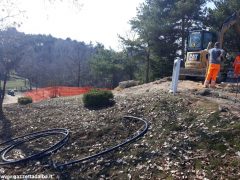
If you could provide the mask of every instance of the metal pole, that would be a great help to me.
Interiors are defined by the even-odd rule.
[[[173,69],[172,80],[171,86],[170,88],[170,92],[172,92],[175,96],[175,94],[177,91],[177,89],[179,77],[180,66],[181,60],[178,56],[174,61]]]

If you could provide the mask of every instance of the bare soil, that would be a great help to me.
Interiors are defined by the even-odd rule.
[[[18,92],[14,94],[16,95],[15,96],[11,96],[6,94],[4,100],[3,104],[12,104],[17,103],[18,99],[18,98],[23,96],[23,93]]]
[[[31,161],[27,163],[8,166],[0,166],[0,175],[7,175],[37,174],[52,175],[54,179],[108,179],[232,179],[240,179],[240,115],[239,111],[240,105],[240,97],[236,95],[236,85],[221,84],[215,89],[204,89],[201,82],[179,81],[179,92],[174,96],[169,93],[170,82],[166,78],[151,83],[120,90],[114,90],[115,104],[111,107],[95,110],[90,110],[84,107],[82,101],[82,96],[77,96],[65,98],[56,98],[24,106],[16,104],[9,104],[4,106],[4,116],[0,124],[0,137],[1,143],[7,139],[32,132],[54,128],[66,128],[70,130],[71,134],[69,142],[59,151],[51,156],[35,161]],[[141,124],[133,122],[125,122],[122,118],[125,114],[145,118],[151,125],[146,135],[137,141],[119,150],[90,161],[59,170],[54,169],[49,162],[65,162],[85,157],[96,153],[122,142],[140,128]],[[32,151],[26,151],[26,145],[28,150],[36,151],[41,148],[37,142],[31,142],[15,150],[22,156],[26,156]],[[55,142],[57,138],[53,137],[42,140],[41,144],[47,145]],[[12,152],[12,159],[16,155]]]

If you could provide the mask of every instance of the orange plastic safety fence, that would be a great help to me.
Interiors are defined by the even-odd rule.
[[[29,91],[25,93],[25,96],[30,96],[33,100],[33,102],[37,102],[43,100],[56,97],[67,96],[71,96],[83,94],[89,92],[89,91],[94,88],[88,87],[70,87],[59,86],[55,87],[52,87],[40,88],[36,90]]]

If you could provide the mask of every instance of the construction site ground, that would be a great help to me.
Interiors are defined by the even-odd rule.
[[[55,98],[27,105],[9,104],[4,104],[4,115],[0,124],[0,138],[1,142],[14,137],[37,131],[55,128],[66,128],[70,130],[70,140],[63,148],[53,155],[39,160],[17,165],[0,166],[0,175],[42,174],[64,179],[71,177],[77,179],[205,179],[240,179],[240,145],[239,141],[240,135],[240,97],[237,93],[237,85],[225,83],[218,85],[216,89],[204,89],[201,82],[185,81],[179,81],[178,92],[175,96],[169,93],[170,81],[168,77],[157,81],[129,88],[113,90],[115,103],[112,107],[91,110],[84,107],[82,100],[82,95],[69,97]],[[99,158],[59,170],[54,169],[49,162],[66,162],[70,160],[79,159],[99,152],[122,142],[129,137],[143,125],[139,123],[122,121],[123,115],[130,115],[144,118],[150,123],[149,129],[145,136],[133,143]],[[35,151],[54,143],[57,138],[47,138],[39,142],[32,141],[14,150],[9,154],[9,158],[26,157],[31,151],[26,152],[23,148],[31,149]]]

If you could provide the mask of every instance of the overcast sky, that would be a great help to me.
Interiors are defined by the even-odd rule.
[[[106,48],[110,47],[117,50],[119,46],[117,34],[123,35],[130,29],[129,20],[136,16],[136,9],[143,0],[81,0],[82,4],[82,7],[77,7],[72,4],[67,2],[71,2],[74,0],[66,0],[60,3],[56,3],[52,4],[47,1],[49,0],[18,0],[18,5],[21,9],[26,11],[25,16],[28,17],[24,19],[22,24],[18,30],[26,33],[35,34],[50,34],[55,37],[66,39],[68,37],[80,41],[91,42],[100,42],[104,44]]]

